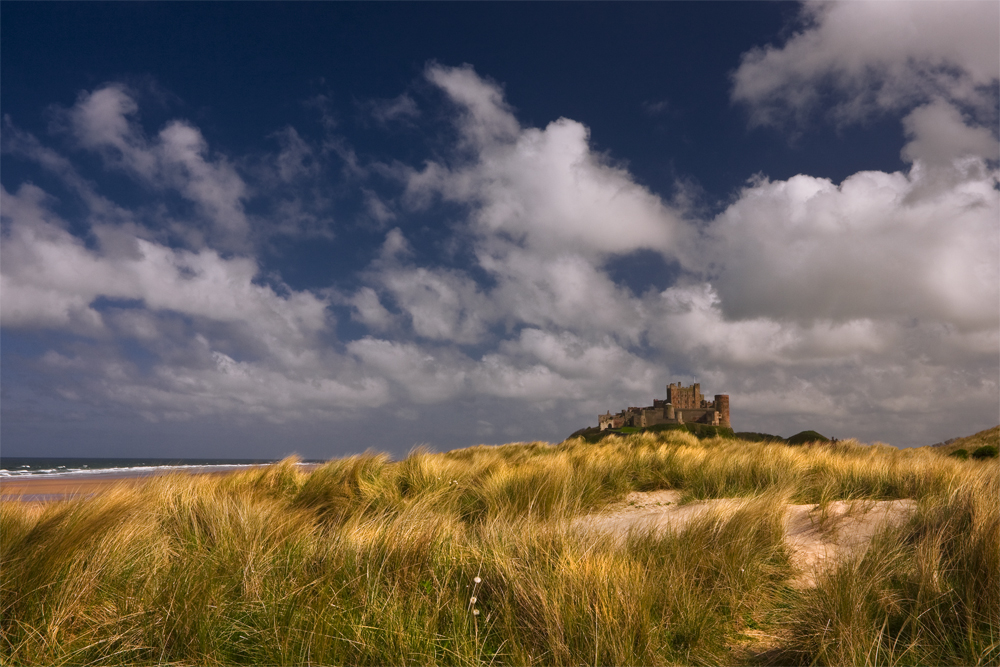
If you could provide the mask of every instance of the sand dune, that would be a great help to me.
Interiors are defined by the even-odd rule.
[[[824,509],[815,504],[787,505],[785,521],[785,539],[792,552],[792,561],[801,574],[791,583],[800,587],[815,586],[817,577],[847,556],[862,552],[877,532],[887,525],[899,525],[909,517],[915,506],[915,501],[907,499],[888,501],[832,501]],[[717,499],[679,504],[683,492],[675,490],[630,493],[625,500],[600,512],[581,517],[572,522],[575,528],[605,534],[610,532],[624,536],[631,530],[678,530],[695,520],[714,512],[725,514],[746,503],[748,499]],[[83,477],[53,478],[42,477],[0,480],[0,499],[44,502],[96,494],[121,485],[137,485],[149,480],[151,475],[137,476],[118,473]]]
[[[834,501],[827,504],[825,511],[818,504],[788,505],[785,520],[785,539],[792,552],[792,561],[800,573],[791,584],[800,587],[815,587],[817,577],[834,566],[845,557],[862,552],[878,532],[887,525],[898,525],[908,519],[915,507],[915,501],[907,499],[887,501]],[[631,530],[681,530],[692,521],[712,513],[726,514],[747,503],[750,499],[718,499],[679,504],[683,492],[674,490],[650,492],[634,492],[629,494],[624,502],[616,504],[601,512],[581,517],[574,522],[574,527],[603,534],[612,533],[624,536]]]

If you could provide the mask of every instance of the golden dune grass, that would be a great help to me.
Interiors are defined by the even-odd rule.
[[[440,454],[417,451],[399,463],[374,454],[338,459],[307,473],[290,462],[226,476],[168,476],[91,497],[49,504],[0,502],[0,661],[4,664],[676,664],[726,664],[767,661],[836,664],[968,664],[997,662],[1000,527],[995,503],[1000,491],[997,462],[953,460],[929,450],[902,451],[853,443],[789,447],[669,434],[612,437],[595,445],[577,441],[477,447]],[[787,504],[814,504],[833,513],[838,501],[913,499],[917,505],[912,520],[876,535],[871,548],[846,559],[805,591],[789,585],[798,574],[784,536]],[[681,502],[742,497],[732,511],[712,513],[675,531],[632,531],[600,540],[579,533],[573,520],[625,500],[629,493],[673,489]],[[766,653],[750,651],[746,637],[762,632],[783,638]]]

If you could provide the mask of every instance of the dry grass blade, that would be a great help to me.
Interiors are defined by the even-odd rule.
[[[44,505],[8,502],[0,504],[0,658],[2,664],[699,664],[783,662],[838,664],[995,664],[1000,658],[1000,516],[997,460],[962,460],[930,450],[902,451],[852,442],[794,447],[665,433],[609,438],[593,445],[576,439],[557,446],[535,443],[473,448],[436,455],[420,449],[398,463],[376,453],[337,460],[306,473],[292,461],[228,476],[172,476],[87,499]],[[817,576],[814,588],[795,589],[796,549],[786,539],[791,507],[799,506],[821,534],[846,536],[852,523],[896,505],[911,509],[843,553],[844,560]],[[610,507],[638,515],[664,510],[627,504],[666,492],[687,523],[600,523]]]

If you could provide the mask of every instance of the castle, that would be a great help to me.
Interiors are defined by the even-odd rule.
[[[599,416],[599,427],[602,431],[610,428],[633,427],[645,427],[663,424],[699,423],[727,427],[731,427],[730,420],[729,396],[725,394],[715,395],[715,401],[707,401],[702,396],[699,382],[687,387],[672,383],[667,386],[666,400],[654,399],[652,407],[630,407],[613,416],[610,412]]]

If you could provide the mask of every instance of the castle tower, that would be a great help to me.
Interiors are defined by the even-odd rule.
[[[730,418],[729,395],[715,395],[715,409],[719,414],[719,426],[731,427]]]
[[[682,387],[680,383],[672,383],[667,386],[667,402],[672,404],[678,409],[696,409],[701,408],[702,396],[700,390],[700,384],[696,383],[688,387]]]

